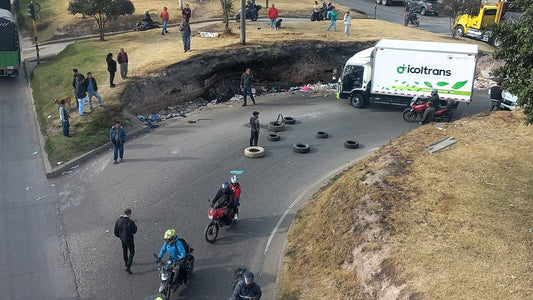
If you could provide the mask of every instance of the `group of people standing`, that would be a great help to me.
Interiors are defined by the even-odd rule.
[[[98,99],[99,107],[103,108],[102,98],[98,92],[98,88],[96,80],[93,76],[92,72],[87,72],[87,78],[84,77],[77,69],[73,69],[73,76],[72,85],[74,89],[77,102],[77,105],[79,112],[80,117],[85,115],[84,107],[87,100],[89,103],[89,107],[91,111],[94,109],[92,102],[92,97],[94,96]]]
[[[323,9],[327,10],[325,19],[331,22],[327,30],[328,32],[332,27],[336,33],[337,30],[336,22],[338,17],[338,12],[332,2],[329,2],[326,6],[326,2],[322,2]],[[343,19],[344,25],[344,31],[345,37],[350,36],[350,31],[352,20],[349,10],[344,15]],[[313,7],[313,14],[318,14],[321,8],[316,0]],[[317,17],[313,19],[318,19]]]

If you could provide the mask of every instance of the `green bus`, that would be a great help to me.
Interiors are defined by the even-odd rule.
[[[19,37],[16,22],[10,11],[5,9],[0,9],[0,76],[18,76],[20,65],[21,66]]]

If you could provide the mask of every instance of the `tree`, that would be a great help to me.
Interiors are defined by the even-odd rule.
[[[441,13],[448,15],[450,18],[450,28],[453,36],[455,39],[455,31],[453,27],[455,21],[459,16],[463,14],[467,14],[473,16],[478,14],[480,9],[480,5],[478,0],[442,0]]]
[[[513,23],[501,23],[496,26],[500,43],[500,47],[496,48],[493,54],[493,59],[505,61],[504,65],[493,70],[491,75],[506,78],[501,87],[517,96],[518,100],[517,102],[518,106],[524,107],[524,113],[526,116],[526,124],[533,124],[533,85],[530,84],[533,80],[533,37],[531,33],[533,30],[533,3],[529,0],[517,0],[516,3],[521,7],[523,12],[520,21]]]
[[[220,0],[222,9],[225,26],[225,32],[227,33],[229,30],[229,21],[230,17],[233,13],[233,0]]]
[[[127,15],[131,15],[135,10],[133,3],[129,0],[71,0],[69,4],[68,10],[70,14],[82,14],[88,16],[93,17],[97,23],[101,41],[104,41],[105,26],[109,20],[116,20],[118,16]]]

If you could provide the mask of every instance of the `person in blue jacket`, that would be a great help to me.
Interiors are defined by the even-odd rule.
[[[118,164],[117,160],[119,156],[122,163],[123,159],[124,149],[124,144],[127,138],[127,135],[125,129],[121,126],[119,120],[115,121],[115,125],[111,128],[110,133],[110,141],[112,142],[114,149],[114,164]]]
[[[239,281],[235,287],[233,294],[232,300],[243,300],[245,299],[260,300],[262,295],[260,287],[257,283],[254,282],[254,277],[253,273],[249,271],[245,271],[243,275],[243,279]]]
[[[161,260],[166,253],[168,253],[170,260],[174,263],[180,263],[180,270],[186,270],[185,263],[181,261],[180,260],[185,258],[186,254],[185,248],[182,243],[179,239],[175,229],[168,229],[163,236],[165,241],[162,246],[157,259]],[[176,290],[179,275],[178,274],[174,274],[172,284]],[[187,279],[185,275],[184,282],[186,284]]]

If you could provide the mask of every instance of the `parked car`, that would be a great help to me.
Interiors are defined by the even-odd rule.
[[[420,13],[425,16],[430,14],[433,15],[438,16],[439,12],[439,5],[438,0],[407,0],[406,3],[406,10],[410,9],[414,9],[415,11]]]

